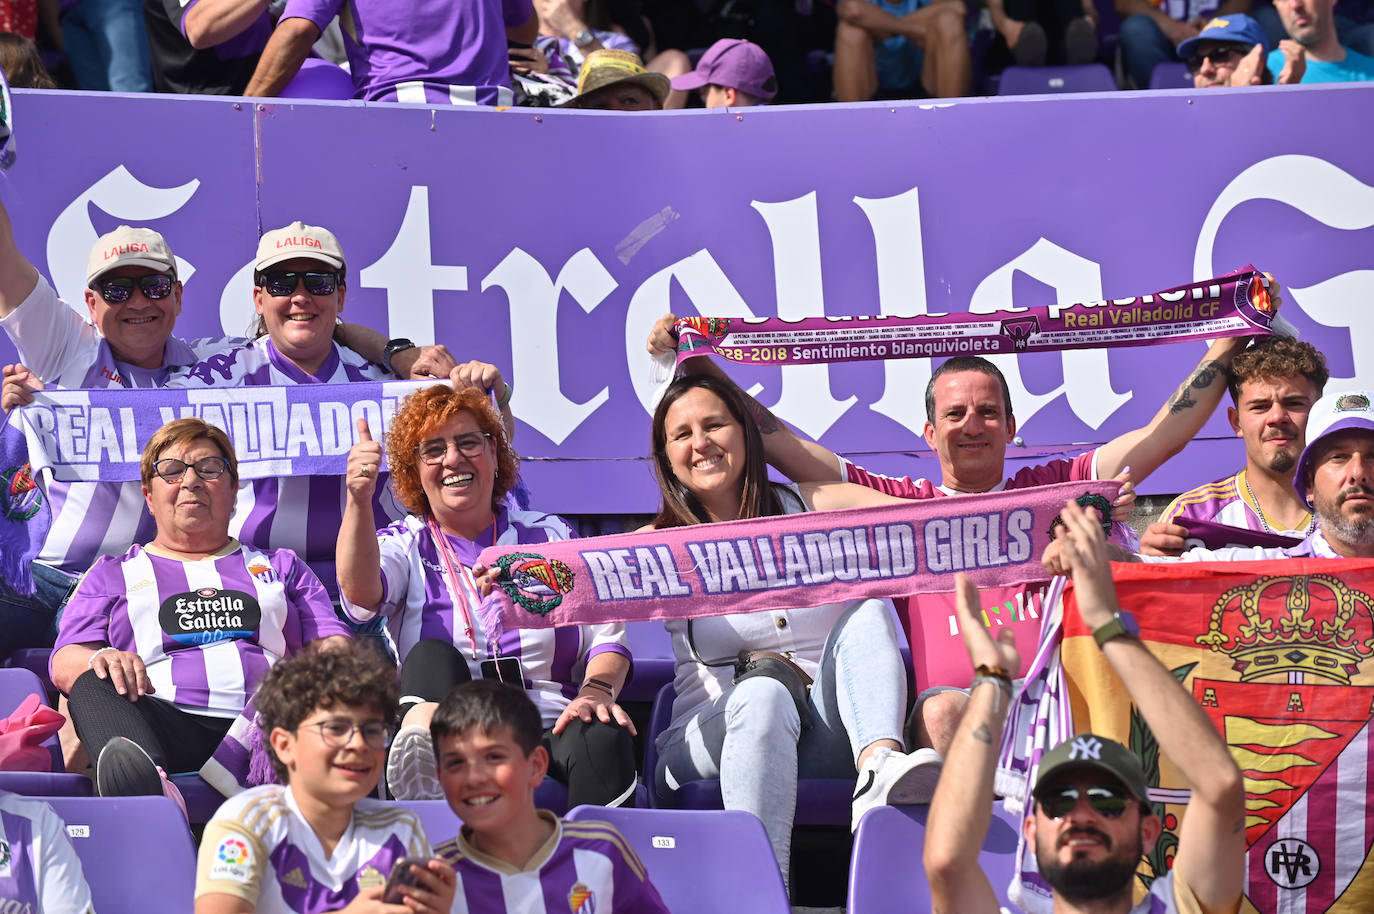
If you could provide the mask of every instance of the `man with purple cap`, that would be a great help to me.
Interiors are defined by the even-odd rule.
[[[1325,395],[1312,406],[1307,423],[1307,443],[1298,459],[1292,484],[1299,498],[1311,507],[1316,517],[1315,529],[1298,545],[1286,548],[1262,547],[1196,548],[1183,552],[1180,558],[1187,561],[1255,560],[1291,558],[1374,558],[1374,391],[1346,389]],[[1166,557],[1145,556],[1144,561],[1171,561]]]
[[[1301,45],[1291,40],[1279,42],[1284,64],[1277,80],[1266,64],[1267,38],[1260,24],[1248,15],[1237,13],[1211,19],[1199,33],[1184,40],[1178,46],[1176,54],[1185,61],[1196,89],[1271,84],[1290,84],[1300,82],[1305,69],[1305,51]]]
[[[768,103],[777,93],[778,88],[773,66],[767,55],[761,47],[747,40],[730,38],[717,41],[703,55],[693,71],[673,78],[671,82],[673,89],[685,91],[695,89],[700,90],[705,108],[754,106]]]
[[[1158,743],[1160,761],[1168,760],[1185,779],[1191,792],[1168,874],[1154,880],[1144,901],[1132,904],[1141,854],[1154,849],[1164,827],[1152,804],[1142,763],[1128,747],[1093,732],[1072,735],[1045,753],[1038,763],[1022,833],[1033,852],[1040,878],[1052,889],[1055,914],[1229,914],[1240,907],[1245,880],[1245,789],[1242,774],[1219,733],[1192,696],[1137,636],[1135,620],[1118,605],[1104,534],[1095,514],[1070,501],[1062,514],[1066,531],[1060,540],[1072,575],[1079,614]],[[1020,664],[1010,632],[1004,629],[996,639],[982,623],[978,589],[962,573],[957,579],[959,625],[974,672],[968,706],[949,750],[927,819],[923,857],[934,911],[964,914],[997,914],[1001,908],[979,859],[991,819],[995,769],[1012,689],[1010,674]]]

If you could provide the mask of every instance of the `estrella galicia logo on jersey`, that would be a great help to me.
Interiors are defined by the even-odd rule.
[[[549,559],[534,553],[512,553],[499,557],[494,563],[499,570],[498,584],[509,597],[528,612],[541,616],[547,615],[561,604],[563,595],[571,591],[574,585],[574,572],[562,561]]]
[[[577,881],[568,894],[568,898],[571,914],[595,914],[596,907],[594,893],[583,883]]]
[[[196,591],[176,594],[163,601],[159,613],[159,621],[162,629],[171,639],[179,644],[191,646],[209,644],[228,640],[248,638],[256,633],[261,622],[261,609],[255,597],[243,591],[203,588]]]

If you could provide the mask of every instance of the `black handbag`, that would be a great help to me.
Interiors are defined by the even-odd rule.
[[[792,698],[797,709],[802,730],[810,730],[814,724],[808,700],[809,689],[813,682],[812,678],[786,654],[768,650],[741,650],[736,659],[717,662],[706,661],[698,654],[694,641],[692,626],[694,620],[688,619],[687,624],[687,640],[693,659],[704,666],[713,667],[733,666],[735,674],[732,681],[736,684],[753,677],[766,676],[782,683]]]

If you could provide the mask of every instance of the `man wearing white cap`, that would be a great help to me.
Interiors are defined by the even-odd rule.
[[[244,340],[224,337],[185,341],[172,334],[183,303],[176,259],[162,235],[150,229],[121,226],[97,239],[90,252],[85,300],[89,321],[57,296],[56,291],[16,247],[8,213],[0,203],[0,324],[18,349],[20,364],[5,365],[0,408],[7,412],[32,401],[32,391],[47,388],[142,388],[163,386],[174,369],[195,364]],[[38,481],[52,509],[51,527],[33,565],[33,592],[23,592],[0,578],[0,656],[18,648],[50,645],[55,635],[55,618],[80,577],[101,554],[122,554],[133,543],[147,540],[155,532],[138,483],[60,482],[44,478]],[[401,340],[407,350],[393,362],[395,369],[448,375],[457,365],[443,348],[421,349]],[[349,342],[378,363],[392,353],[384,336],[357,325],[345,325]]]
[[[685,91],[700,89],[705,108],[754,106],[768,103],[777,93],[778,86],[771,61],[761,47],[744,39],[721,39],[711,46],[703,55],[692,72],[672,78],[672,89]]]
[[[1345,390],[1325,395],[1312,406],[1307,423],[1307,443],[1298,460],[1292,484],[1299,498],[1311,507],[1316,517],[1316,528],[1298,545],[1286,548],[1234,547],[1213,550],[1196,548],[1183,552],[1180,559],[1190,561],[1254,560],[1290,558],[1374,558],[1374,392]],[[1167,558],[1146,556],[1144,561],[1171,561]]]

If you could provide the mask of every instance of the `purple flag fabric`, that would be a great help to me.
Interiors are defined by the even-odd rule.
[[[1286,548],[1298,545],[1302,541],[1302,537],[1291,537],[1275,533],[1236,527],[1178,516],[1173,523],[1186,529],[1185,541],[1188,548],[1200,546],[1210,549],[1218,549],[1230,547],[1265,547]]]

